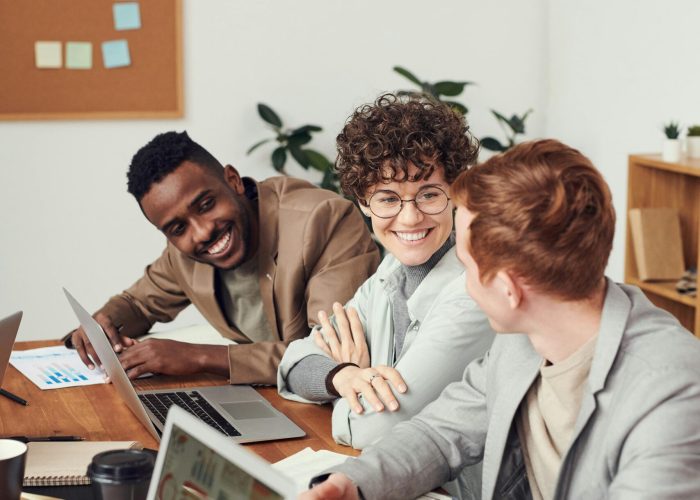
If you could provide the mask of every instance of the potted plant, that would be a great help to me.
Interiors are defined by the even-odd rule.
[[[680,134],[681,129],[678,122],[670,121],[663,128],[666,138],[663,144],[662,157],[663,161],[670,162],[676,162],[680,160],[681,151],[680,142],[678,138]]]
[[[686,148],[687,156],[691,158],[700,158],[700,125],[693,125],[688,127],[686,142]]]

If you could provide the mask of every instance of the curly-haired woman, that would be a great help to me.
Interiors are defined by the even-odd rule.
[[[338,155],[336,166],[343,191],[356,198],[362,211],[371,221],[374,233],[387,252],[377,272],[365,282],[347,305],[335,304],[330,318],[326,312],[319,312],[320,325],[310,337],[291,343],[282,360],[278,373],[278,389],[283,396],[300,401],[335,402],[332,433],[336,441],[362,449],[383,435],[398,422],[409,419],[437,397],[448,384],[459,379],[468,363],[484,354],[493,340],[493,333],[484,314],[465,291],[464,269],[455,255],[453,229],[453,206],[448,195],[450,185],[458,175],[477,160],[478,144],[471,136],[464,119],[442,103],[419,99],[400,99],[392,95],[382,95],[375,103],[358,108],[348,121],[337,139]]]

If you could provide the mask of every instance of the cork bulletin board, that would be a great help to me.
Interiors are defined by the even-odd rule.
[[[0,0],[0,120],[126,118],[159,118],[180,117],[183,113],[181,0],[110,1],[106,0]]]

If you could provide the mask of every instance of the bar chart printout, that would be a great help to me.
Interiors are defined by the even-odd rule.
[[[105,373],[98,367],[90,371],[81,361],[76,351],[62,346],[54,346],[21,351],[13,351],[10,358],[10,364],[28,378],[42,390],[69,387],[99,384],[105,383]]]

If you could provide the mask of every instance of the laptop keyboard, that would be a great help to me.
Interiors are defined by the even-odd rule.
[[[240,432],[234,427],[196,391],[181,392],[139,394],[138,396],[141,401],[162,424],[164,424],[167,416],[167,412],[170,406],[176,405],[228,436],[241,436]]]

